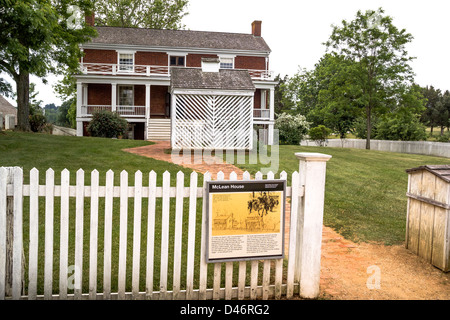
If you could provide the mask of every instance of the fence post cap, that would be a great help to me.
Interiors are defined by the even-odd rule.
[[[326,162],[333,157],[330,155],[319,153],[314,153],[302,152],[300,153],[295,153],[295,156],[300,160],[307,161]]]

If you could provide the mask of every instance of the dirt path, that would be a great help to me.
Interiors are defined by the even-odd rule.
[[[338,300],[450,300],[450,273],[444,273],[410,252],[402,246],[387,246],[376,244],[356,244],[344,238],[330,228],[323,227],[320,292],[320,298]],[[170,154],[163,152],[170,147],[169,142],[158,142],[153,145],[124,150],[125,151],[165,161],[174,162]],[[230,164],[223,163],[219,164],[192,163],[183,165],[201,173],[210,172],[214,179],[219,170],[224,172],[226,178],[233,170],[240,176],[243,171]]]
[[[330,228],[324,227],[323,236],[321,268],[321,297],[326,299],[369,300],[450,300],[450,273],[444,273],[410,252],[403,246],[387,246],[376,244],[356,244],[345,239]],[[379,271],[379,289],[375,288],[375,271]],[[367,282],[372,289],[367,286]]]

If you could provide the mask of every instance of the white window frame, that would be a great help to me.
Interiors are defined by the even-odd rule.
[[[135,51],[129,51],[117,50],[117,71],[120,72],[132,73],[134,72],[135,60]],[[120,62],[120,58],[122,54],[127,55],[132,55],[132,64],[130,65],[126,64],[122,65]],[[122,69],[123,66],[127,66],[126,67]]]
[[[173,55],[169,56],[168,66],[169,65],[171,67],[186,67],[186,56],[182,55]],[[184,61],[184,62],[183,66],[179,65],[172,66],[170,62],[170,61],[172,57],[174,57],[178,58],[183,57]]]
[[[235,63],[235,55],[219,55],[220,65],[220,69],[234,69]],[[231,68],[223,68],[222,66],[223,60],[231,60]],[[229,63],[228,61],[227,63]]]
[[[126,111],[130,112],[134,111],[134,107],[135,91],[134,85],[122,84],[118,85],[117,86],[117,102],[118,102],[117,106],[117,110],[120,111]],[[130,104],[125,105],[121,104],[121,89],[125,87],[127,87],[131,88],[132,95],[131,99],[132,103]]]
[[[184,52],[178,52],[174,51],[172,52],[166,52],[168,56],[168,64],[167,64],[169,68],[172,67],[180,67],[182,66],[171,66],[170,61],[171,57],[173,56],[180,57],[184,57],[184,65],[183,67],[186,67],[187,59],[187,57],[188,53]]]

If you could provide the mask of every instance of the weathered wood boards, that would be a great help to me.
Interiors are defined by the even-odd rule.
[[[450,216],[450,184],[447,176],[448,172],[447,167],[443,168],[436,166],[426,166],[408,170],[409,175],[408,186],[408,206],[405,244],[407,248],[430,263],[444,271],[450,271],[449,267],[450,246],[449,242]]]

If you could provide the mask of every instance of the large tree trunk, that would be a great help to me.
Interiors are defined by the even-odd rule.
[[[372,130],[371,113],[371,108],[369,105],[367,108],[366,106],[367,124],[367,128],[366,145],[366,149],[369,150],[370,150],[371,131]]]
[[[16,78],[17,92],[17,97],[18,117],[17,121],[18,125],[18,129],[22,131],[30,131],[29,114],[29,75],[28,71],[23,70],[25,69],[20,68],[18,77]]]

